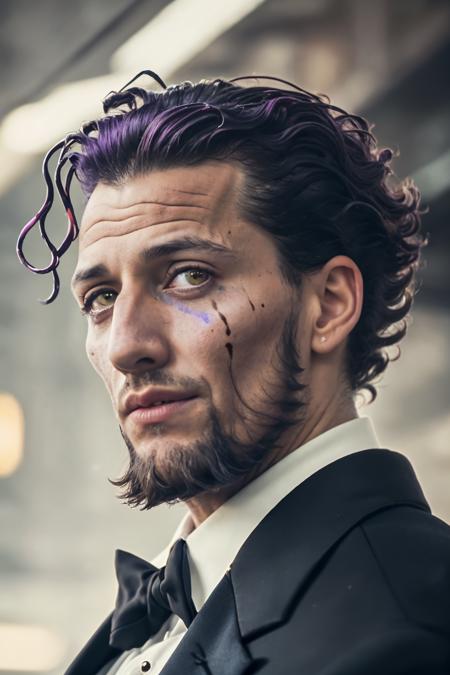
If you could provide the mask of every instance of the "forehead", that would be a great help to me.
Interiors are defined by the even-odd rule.
[[[242,169],[233,164],[216,162],[209,162],[196,166],[154,171],[128,179],[118,186],[100,184],[96,187],[87,204],[80,227],[79,253],[106,238],[116,238],[136,232],[144,228],[155,227],[155,232],[178,229],[181,224],[214,229],[236,219],[236,196],[243,179]]]

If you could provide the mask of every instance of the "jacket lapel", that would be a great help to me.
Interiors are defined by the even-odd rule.
[[[375,449],[356,453],[334,462],[312,476],[286,496],[263,520],[244,543],[231,566],[199,613],[160,675],[239,675],[243,675],[248,669],[255,674],[259,665],[252,659],[248,646],[252,638],[285,622],[292,604],[307,584],[315,568],[334,545],[351,529],[364,519],[381,510],[405,505],[425,510],[429,508],[410,463],[403,455],[387,450]]]
[[[161,675],[225,675],[243,675],[253,661],[242,641],[237,619],[234,596],[229,573],[227,572],[208,599],[194,620],[172,656],[162,670]]]
[[[325,467],[294,489],[267,515],[242,546],[231,567],[231,576],[240,633],[246,643],[253,636],[285,622],[293,601],[298,598],[314,570],[331,548],[351,529],[364,519],[381,510],[406,505],[430,511],[410,463],[403,455],[389,450],[373,449],[352,454]]]
[[[96,675],[103,666],[109,661],[118,656],[121,652],[109,645],[109,637],[111,629],[111,624],[112,612],[103,622],[89,640],[65,672],[64,675]]]

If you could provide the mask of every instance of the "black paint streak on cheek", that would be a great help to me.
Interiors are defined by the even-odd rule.
[[[242,288],[242,289],[246,295],[249,303],[251,307],[252,311],[255,311],[255,306],[254,304],[249,297],[247,292],[246,292],[245,288]]]
[[[227,349],[229,356],[230,360],[232,360],[233,354],[233,347],[232,343],[228,342],[225,344],[225,348]]]
[[[226,317],[218,310],[217,304],[213,299],[212,304],[213,308],[216,310],[219,316],[224,323],[226,328],[226,335],[231,335],[231,330],[228,324]]]

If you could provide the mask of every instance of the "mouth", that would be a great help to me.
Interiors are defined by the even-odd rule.
[[[167,420],[174,415],[184,410],[192,401],[199,397],[188,394],[182,394],[177,392],[165,394],[156,392],[150,392],[141,396],[132,395],[127,401],[125,407],[125,411],[128,417],[135,423],[139,425],[154,424],[158,424]]]
[[[196,396],[182,399],[163,401],[165,400],[158,401],[149,405],[136,407],[129,413],[128,417],[132,419],[136,424],[142,425],[160,423],[165,421],[175,414],[185,410],[194,399],[199,398]]]

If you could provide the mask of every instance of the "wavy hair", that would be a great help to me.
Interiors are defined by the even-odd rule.
[[[391,161],[394,153],[388,148],[380,149],[367,121],[332,104],[326,96],[313,94],[279,78],[263,78],[276,81],[277,86],[241,86],[235,82],[244,79],[185,82],[167,87],[153,71],[143,71],[117,92],[111,92],[104,101],[104,117],[87,123],[54,146],[43,161],[48,194],[42,208],[21,231],[17,249],[21,261],[35,273],[53,273],[54,289],[45,304],[55,300],[59,287],[57,268],[62,255],[78,235],[78,227],[70,196],[70,184],[75,174],[87,199],[98,183],[117,185],[136,175],[177,166],[190,166],[209,160],[236,162],[244,168],[245,184],[238,201],[242,216],[270,233],[278,251],[281,275],[292,285],[300,285],[302,275],[319,269],[334,256],[347,255],[359,266],[364,282],[364,299],[361,317],[348,339],[346,373],[352,392],[367,388],[373,401],[377,394],[372,381],[384,371],[392,358],[385,349],[400,342],[407,330],[406,319],[412,305],[421,249],[427,242],[420,232],[420,192],[410,179],[392,181]],[[54,181],[68,215],[68,229],[60,247],[51,242],[45,230],[45,218],[53,203],[54,191],[47,165],[53,153],[60,151]],[[23,239],[37,223],[52,256],[50,265],[36,269],[23,255]],[[152,76],[164,89],[157,92],[130,85],[143,73]],[[62,176],[64,167],[68,168],[65,180]]]

